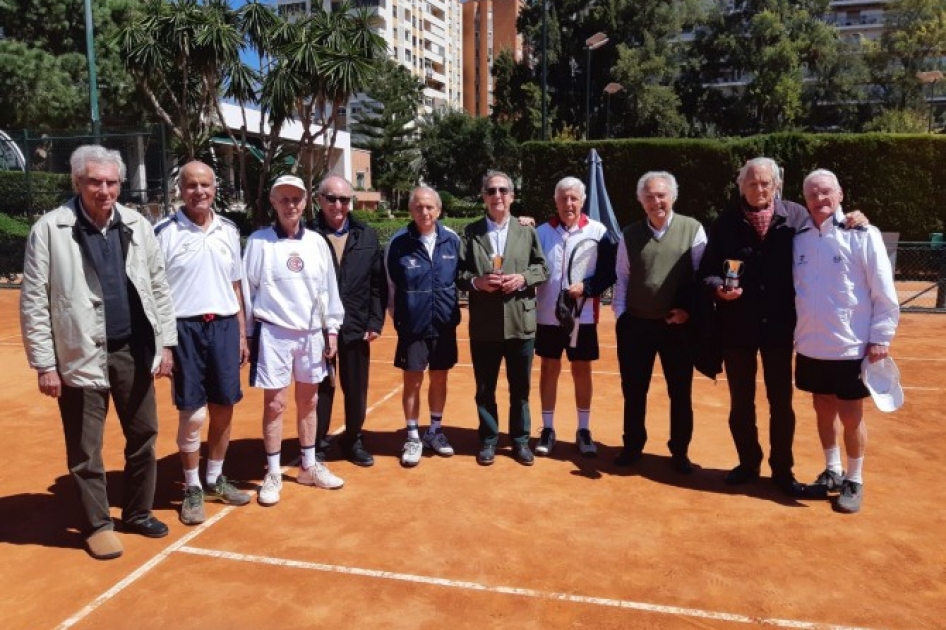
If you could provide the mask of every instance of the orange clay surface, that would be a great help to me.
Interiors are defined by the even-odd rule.
[[[557,422],[559,443],[552,456],[527,469],[512,460],[505,440],[492,468],[478,467],[473,379],[465,323],[460,328],[460,363],[452,370],[444,424],[458,454],[450,459],[426,456],[416,469],[401,469],[398,458],[404,435],[399,371],[391,366],[395,341],[390,325],[373,347],[366,443],[378,462],[366,470],[332,456],[328,466],[347,481],[343,490],[327,491],[295,484],[296,467],[287,468],[281,502],[276,507],[207,505],[208,522],[187,528],[177,518],[182,476],[175,444],[176,417],[166,379],[158,383],[159,415],[157,516],[170,525],[170,536],[156,541],[121,533],[125,556],[105,563],[89,558],[76,529],[78,504],[67,470],[57,405],[38,394],[35,377],[25,361],[18,324],[18,290],[0,290],[0,365],[3,371],[0,417],[5,452],[0,480],[0,627],[7,629],[76,628],[646,628],[845,627],[905,629],[946,627],[946,515],[943,478],[946,316],[905,313],[893,350],[905,383],[906,405],[888,416],[866,404],[870,437],[865,468],[865,501],[860,515],[839,515],[824,501],[793,501],[780,496],[768,479],[733,490],[722,479],[737,460],[727,427],[727,387],[698,375],[694,381],[695,433],[690,454],[698,469],[692,477],[677,476],[669,467],[666,392],[659,369],[650,389],[646,456],[631,470],[612,466],[621,440],[622,402],[610,310],[602,310],[602,359],[595,363],[592,430],[601,450],[598,459],[581,459],[572,442],[575,426],[574,398],[566,367],[560,386]],[[234,415],[233,439],[224,472],[251,490],[265,473],[261,433],[261,392],[248,388]],[[824,467],[809,397],[797,392],[796,475],[810,482]],[[113,516],[119,515],[123,442],[116,417],[109,416],[105,451]],[[288,465],[298,454],[294,421],[286,424],[283,464]],[[541,428],[537,361],[533,371],[533,435]],[[763,444],[767,443],[767,409],[760,377],[759,404]]]

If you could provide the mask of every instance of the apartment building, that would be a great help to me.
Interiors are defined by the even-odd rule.
[[[463,66],[462,5],[455,0],[353,0],[356,6],[372,8],[376,16],[375,28],[388,44],[388,55],[408,70],[424,84],[423,108],[426,113],[441,107],[461,107],[463,102]],[[281,15],[288,17],[306,15],[315,5],[331,9],[340,3],[329,0],[277,0],[277,9]],[[350,124],[358,118],[365,96],[361,94],[350,100],[345,114],[346,124]]]
[[[490,116],[493,97],[493,80],[491,72],[493,61],[503,49],[511,49],[517,62],[522,58],[522,40],[516,29],[517,22],[522,0],[461,0],[463,9],[463,109],[473,116]]]

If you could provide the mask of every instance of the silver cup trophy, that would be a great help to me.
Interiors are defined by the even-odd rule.
[[[738,288],[740,283],[740,278],[743,272],[744,262],[740,260],[730,259],[726,259],[724,262],[724,290],[733,290]]]

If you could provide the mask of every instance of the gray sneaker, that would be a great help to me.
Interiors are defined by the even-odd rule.
[[[556,442],[556,436],[554,428],[546,427],[541,430],[540,435],[536,443],[535,450],[535,454],[541,456],[548,456],[554,447]]]
[[[423,445],[420,439],[409,439],[405,443],[402,449],[401,462],[402,466],[407,467],[414,467],[419,463],[422,455]]]
[[[211,501],[217,501],[227,504],[239,506],[245,505],[249,503],[251,499],[250,495],[239,490],[221,474],[213,485],[209,486],[205,493],[206,500]]]
[[[204,522],[206,519],[204,508],[204,494],[202,488],[198,486],[186,486],[180,512],[180,521],[186,525],[196,525]]]
[[[447,457],[454,455],[454,450],[447,439],[442,430],[434,432],[427,432],[423,438],[424,447],[432,450],[440,456]]]
[[[576,444],[580,453],[586,457],[597,457],[597,447],[592,438],[590,430],[586,429],[579,429],[576,433]]]
[[[825,492],[838,492],[841,490],[843,479],[843,471],[841,474],[834,472],[829,469],[825,469],[815,480],[812,485],[824,489]]]
[[[863,497],[863,484],[845,479],[841,485],[840,493],[835,503],[835,510],[844,513],[855,513],[859,511]]]

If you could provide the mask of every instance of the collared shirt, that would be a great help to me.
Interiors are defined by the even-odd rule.
[[[592,220],[582,213],[577,224],[570,229],[563,225],[555,218],[539,226],[536,230],[549,271],[549,280],[537,286],[537,323],[541,325],[560,325],[556,313],[556,303],[560,291],[568,286],[566,271],[571,253],[580,242],[587,239],[599,241],[607,235],[607,229],[602,223]],[[586,300],[580,318],[580,323],[595,323],[595,305],[593,300]],[[595,273],[597,260],[588,269],[589,276]]]
[[[817,227],[810,218],[793,241],[793,271],[797,317],[795,340],[796,352],[812,358],[826,360],[857,359],[864,357],[867,343],[890,345],[899,320],[899,307],[892,269],[880,232],[874,227],[846,229],[841,208]]]
[[[241,309],[232,284],[242,279],[242,267],[239,232],[234,223],[213,212],[210,220],[210,225],[206,231],[192,221],[181,207],[177,212],[160,222],[155,228],[155,233],[165,261],[166,273],[171,290],[176,318],[183,318],[211,314],[226,316],[235,315]]]
[[[81,196],[76,196],[76,204],[79,208],[82,216],[104,236],[106,236],[108,230],[116,217],[116,211],[113,205],[109,218],[104,227],[99,227],[86,210],[82,201]]]
[[[504,222],[501,224],[495,222],[488,216],[486,217],[487,233],[493,248],[493,255],[503,255],[505,248],[508,232],[509,221],[511,220],[511,216],[507,216]]]

